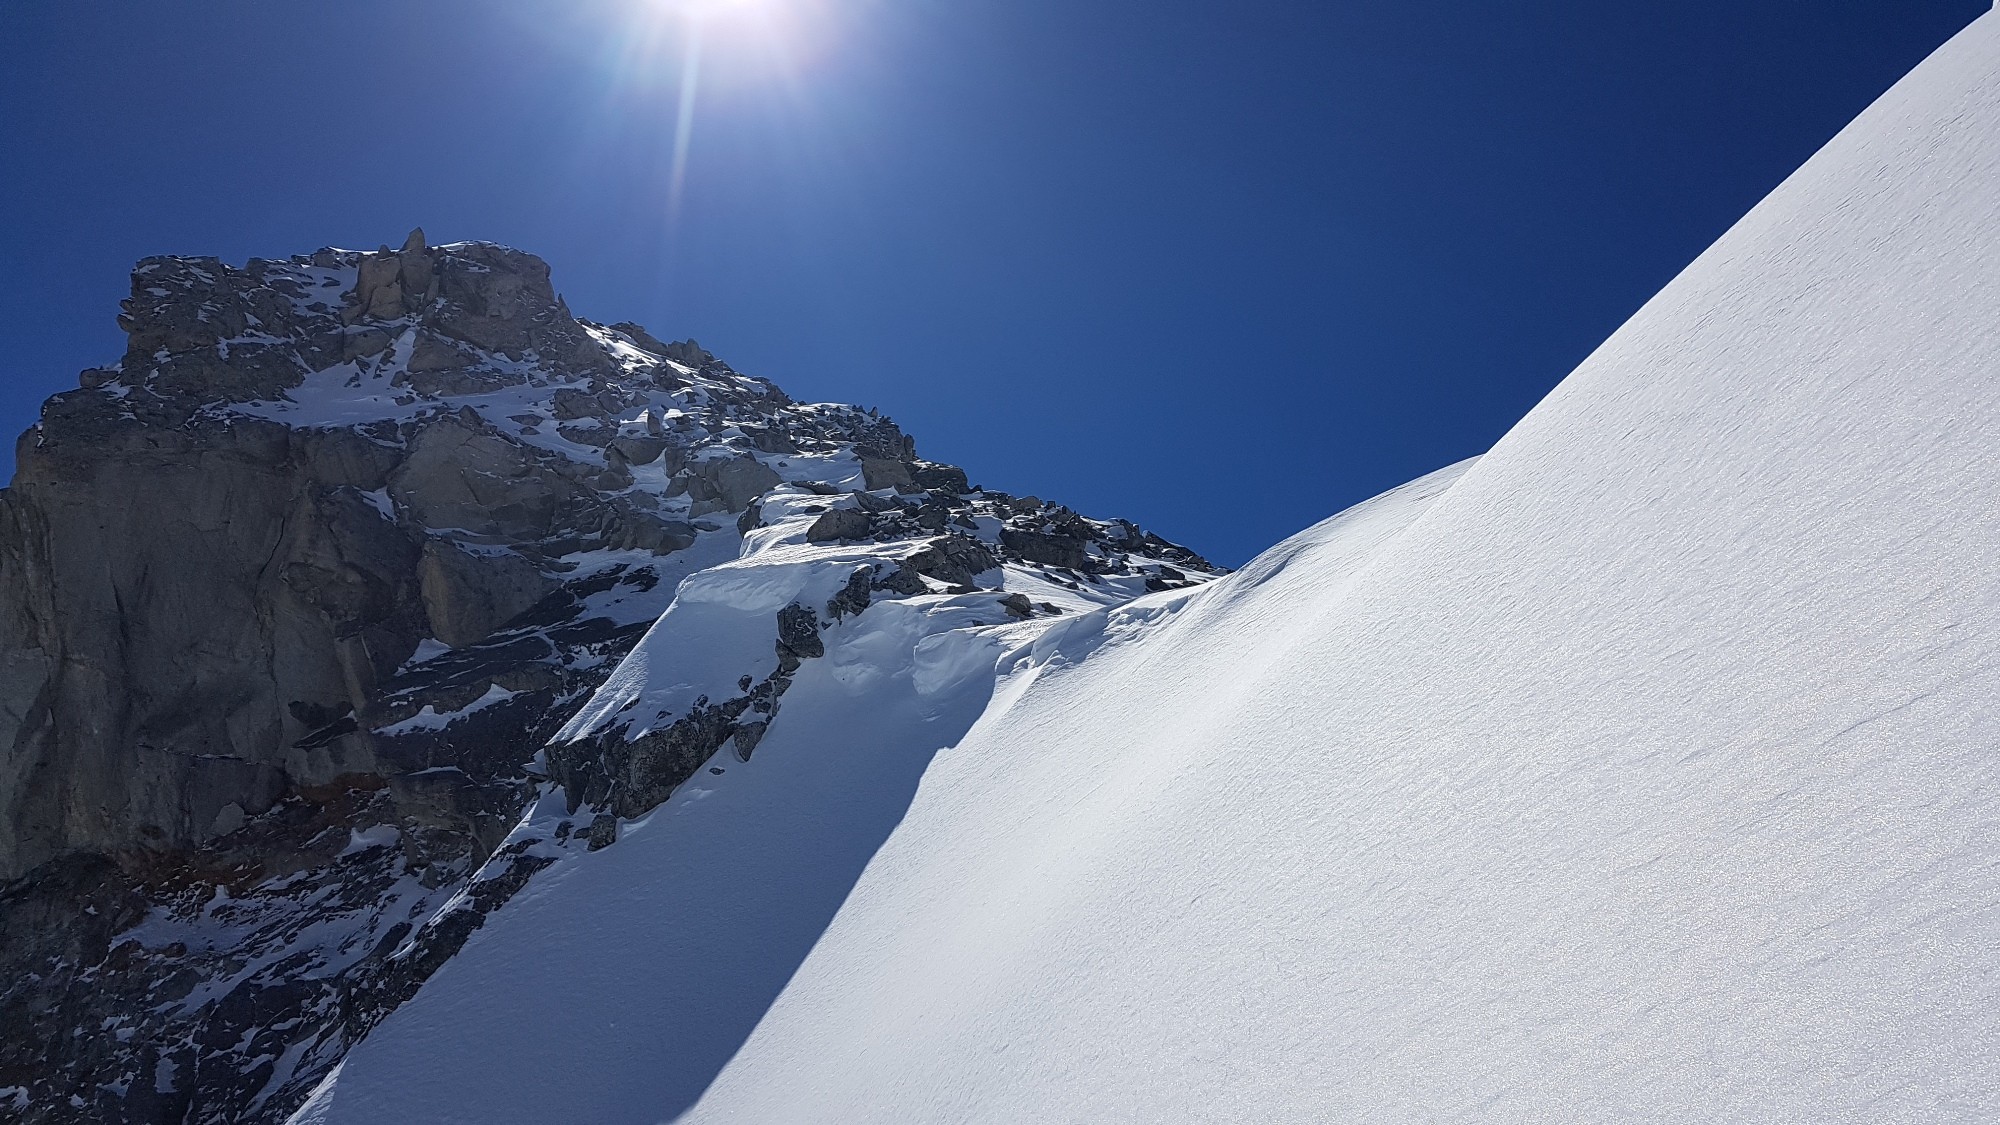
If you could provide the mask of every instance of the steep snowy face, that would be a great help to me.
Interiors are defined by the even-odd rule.
[[[1068,794],[1101,792],[1135,767],[1092,739],[1091,717],[1153,743],[1194,722],[1188,704],[1258,672],[1278,650],[1318,627],[1300,608],[1351,577],[1452,485],[1465,466],[1456,466],[1359,507],[1268,553],[1239,575],[1193,590],[1159,592],[1089,614],[961,628],[938,608],[899,603],[826,630],[824,656],[800,668],[781,721],[747,762],[720,759],[649,817],[627,823],[617,847],[598,853],[533,845],[565,859],[547,869],[426,985],[425,990],[357,1047],[298,1120],[552,1121],[654,1122],[672,1119],[695,1104],[823,937],[858,878],[874,878],[885,838],[894,850],[911,817],[939,799],[981,805],[992,819],[1030,818],[1041,832],[1074,809]],[[903,925],[986,925],[979,916],[931,918],[932,907],[951,913],[979,886],[939,872],[938,904],[902,901]],[[1129,669],[1101,697],[1033,696],[1041,680],[1119,663]],[[1017,747],[965,757],[987,727],[1041,713],[1053,707]],[[933,838],[974,881],[1024,858],[1019,851],[985,858],[953,839]],[[561,802],[546,802],[521,825],[520,836],[553,841],[565,817]],[[1008,910],[1033,902],[1025,868],[1005,896]],[[770,1120],[839,1119],[808,1106],[794,1106]],[[867,1043],[876,1029],[857,1023],[843,1055]]]
[[[796,676],[865,621],[872,648],[839,658],[852,676],[952,647],[934,636],[1003,634],[1214,577],[1201,558],[1125,522],[1093,520],[1056,504],[973,487],[959,468],[925,459],[892,420],[854,406],[800,403],[698,347],[573,317],[535,256],[482,242],[429,247],[418,231],[399,250],[327,250],[282,261],[161,258],[139,263],[123,310],[127,355],[51,401],[21,444],[17,480],[0,494],[0,880],[0,1095],[30,1120],[153,1119],[230,1122],[282,1118],[359,1034],[405,999],[490,911],[560,857],[615,842],[621,821],[649,814],[722,751],[741,763],[773,729]]]
[[[1005,651],[965,733],[925,737],[923,708],[887,709],[842,754],[909,747],[877,846],[833,869],[773,868],[772,851],[829,838],[764,778],[812,751],[773,735],[746,776],[731,775],[490,926],[351,1057],[301,1120],[657,1121],[1540,1120],[1917,1121],[1990,1118],[2000,1106],[2000,987],[1992,968],[2000,940],[2000,487],[1991,468],[2000,416],[2000,17],[1986,16],[1897,86],[1641,311],[1481,461],[1319,527],[1221,582],[1066,621]],[[651,887],[719,890],[699,918],[648,900]],[[786,913],[773,902],[831,880],[838,905]],[[712,809],[751,813],[769,835],[730,835]],[[753,1028],[704,1019],[769,997]],[[804,671],[791,717],[822,699]],[[757,934],[789,927],[786,951],[757,947]]]

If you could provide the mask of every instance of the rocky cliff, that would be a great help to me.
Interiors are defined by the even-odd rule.
[[[50,402],[19,446],[17,479],[0,494],[0,1072],[0,1102],[25,1121],[252,1121],[281,1119],[357,1037],[416,989],[482,919],[549,862],[615,842],[620,822],[649,810],[722,750],[748,759],[825,628],[890,600],[950,611],[953,628],[1002,628],[1210,577],[1202,559],[1122,521],[1095,521],[1057,505],[973,487],[958,468],[924,459],[893,421],[855,407],[800,403],[698,347],[572,316],[537,257],[486,243],[428,246],[418,231],[400,247],[228,264],[201,257],[141,261],[121,315],[128,351]],[[689,583],[754,558],[768,580],[728,618],[663,615]],[[666,650],[701,691],[642,691]],[[538,797],[570,814],[523,828]]]

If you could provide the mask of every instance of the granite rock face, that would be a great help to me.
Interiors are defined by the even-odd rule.
[[[242,406],[285,399],[311,376],[342,369],[390,384],[407,406],[429,399],[413,362],[432,339],[466,350],[462,390],[527,384],[529,362],[540,378],[612,371],[616,363],[549,289],[546,265],[524,253],[481,245],[428,250],[416,234],[400,252],[325,253],[287,263],[255,262],[239,270],[208,259],[152,259],[140,264],[122,318],[131,340],[121,367],[91,373],[95,386],[55,398],[21,444],[0,557],[12,603],[0,627],[0,652],[9,653],[0,718],[0,877],[13,877],[67,850],[202,843],[228,804],[260,814],[289,786],[384,772],[367,730],[301,747],[323,715],[369,715],[379,686],[431,635],[453,645],[478,640],[554,586],[533,563],[445,553],[455,539],[481,544],[538,544],[576,528],[602,529],[614,511],[573,464],[456,417],[415,412],[352,426],[298,426]]]
[[[567,850],[615,846],[619,820],[647,812],[725,747],[747,761],[824,630],[891,599],[972,599],[995,622],[1054,595],[1100,605],[1213,575],[1199,557],[1129,525],[972,487],[958,468],[924,460],[894,422],[858,407],[796,403],[767,381],[738,373],[694,342],[664,343],[633,323],[606,327],[572,316],[538,257],[485,243],[432,246],[416,231],[398,247],[226,264],[204,257],[141,261],[121,316],[127,353],[52,400],[19,445],[17,477],[0,495],[0,1104],[22,1121],[281,1121],[350,1044],[416,989],[506,897]],[[715,670],[723,687],[637,726],[599,723],[578,737],[573,719],[694,576],[768,549],[832,551],[838,580],[824,599],[745,619],[763,663]],[[551,833],[525,830],[524,810],[550,794],[569,815]]]

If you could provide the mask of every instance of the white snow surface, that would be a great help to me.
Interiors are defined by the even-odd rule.
[[[551,868],[352,1054],[299,1120],[452,1122],[1933,1121],[2000,1117],[2000,338],[2000,16],[1987,15],[1926,62],[1694,263],[1476,464],[1439,473],[1317,526],[1220,582],[1022,631],[957,629],[943,674],[869,656],[873,678],[841,680],[842,655],[887,628],[924,628],[921,605],[828,631],[828,659],[807,662],[754,761],[694,781],[611,848]]]
[[[693,572],[676,587],[673,601],[635,648],[556,735],[554,742],[568,742],[615,728],[628,739],[644,736],[687,714],[699,699],[722,700],[741,693],[739,678],[764,679],[778,666],[770,622],[789,603],[820,607],[841,590],[858,568],[877,562],[890,564],[922,546],[914,542],[809,544],[805,535],[822,505],[802,503],[818,496],[769,493],[760,513],[766,525],[747,534],[740,556]],[[914,615],[923,636],[952,629],[1002,625],[1010,620],[996,595],[1019,592],[1038,604],[1058,605],[1064,613],[1086,611],[1136,597],[1143,591],[1143,577],[1115,576],[1071,590],[1054,584],[1035,566],[1011,562],[987,571],[977,593],[915,595],[904,607],[880,601],[869,609],[868,634],[876,638],[867,655],[847,658],[856,667],[873,660],[888,674],[911,655],[881,630],[885,617]],[[1012,633],[1035,633],[1052,623],[1043,617]],[[851,629],[843,635],[849,647],[857,643]]]

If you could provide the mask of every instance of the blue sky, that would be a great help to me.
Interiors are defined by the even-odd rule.
[[[210,253],[230,260],[393,241],[418,224],[436,241],[489,238],[541,253],[577,313],[689,337],[801,397],[873,404],[904,423],[926,455],[962,464],[982,483],[1137,520],[1231,565],[1349,503],[1487,447],[1647,297],[1905,70],[1988,7],[1987,0],[1474,0],[1429,6],[1401,0],[956,0],[766,0],[782,36],[720,30],[707,46],[678,215],[669,208],[682,53],[652,0],[352,0],[336,5],[15,0],[0,12],[0,423],[17,433],[43,398],[123,350],[113,319],[133,260],[155,253]]]

